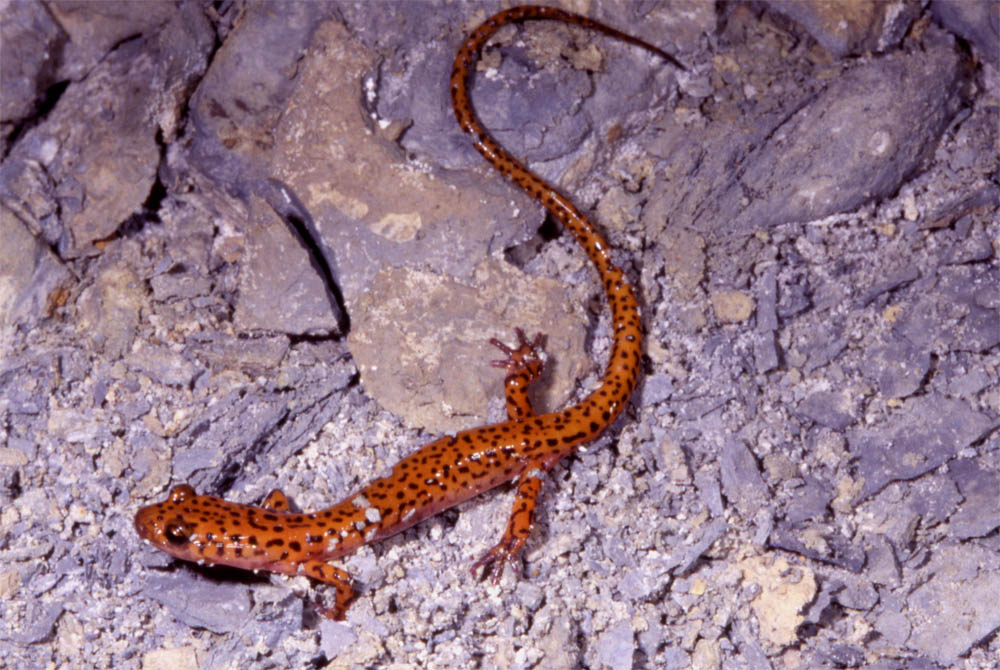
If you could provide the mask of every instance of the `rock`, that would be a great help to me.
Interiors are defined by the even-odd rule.
[[[161,29],[119,44],[98,63],[86,78],[67,87],[43,122],[26,130],[0,168],[0,181],[7,182],[2,195],[5,203],[22,217],[31,230],[56,247],[60,257],[71,258],[99,253],[94,243],[111,237],[128,217],[140,211],[152,191],[160,156],[156,132],[169,130],[183,104],[188,82],[202,72],[213,37],[205,17],[192,3],[161,16],[170,17]],[[136,7],[134,12],[149,20],[165,10],[161,5],[151,12]],[[37,175],[39,165],[45,170],[43,176]],[[86,13],[88,8],[81,4],[80,11]]]
[[[884,611],[877,616],[874,627],[886,640],[892,644],[900,646],[904,645],[909,637],[911,632],[911,626],[909,621],[905,615],[901,612],[896,612]]]
[[[855,402],[846,391],[816,391],[802,401],[795,410],[799,415],[820,425],[837,430],[843,430],[855,423],[854,408]]]
[[[912,630],[907,642],[908,647],[933,658],[941,665],[952,666],[974,646],[1000,627],[1000,609],[995,604],[1000,601],[1000,575],[996,555],[972,545],[942,547],[934,553],[929,570],[932,576],[909,594],[906,604],[908,617]]]
[[[836,212],[852,210],[867,201],[892,194],[922,161],[961,104],[959,63],[949,38],[930,39],[922,55],[895,53],[852,69],[833,81],[815,100],[781,125],[741,174],[739,192],[768,193],[766,198],[755,199],[743,208],[733,226],[738,230],[772,226],[781,222],[814,220]],[[738,197],[736,191],[719,195],[723,201]]]
[[[46,245],[32,235],[9,209],[0,204],[0,344],[12,328],[32,328],[53,313],[68,296],[72,278],[68,270]]]
[[[117,45],[132,38],[148,37],[159,32],[177,11],[177,8],[159,5],[136,5],[128,2],[84,3],[58,1],[48,7],[51,14],[69,39],[58,59],[59,77],[77,80],[82,79]]]
[[[991,63],[994,68],[1000,69],[1000,20],[996,3],[992,0],[934,0],[929,7],[934,18],[949,30],[961,36],[973,44],[980,58]]]
[[[866,544],[866,574],[874,583],[894,587],[900,584],[901,576],[901,568],[896,556],[895,550],[893,546],[884,535],[873,535],[868,537]]]
[[[66,34],[42,4],[31,2],[8,2],[0,10],[0,156],[6,156],[8,152],[7,141],[11,132],[43,102],[46,91],[56,80],[55,67],[58,61],[58,52],[66,43]]]
[[[811,476],[806,476],[804,485],[794,489],[791,498],[785,511],[785,519],[792,524],[797,524],[804,521],[821,521],[828,513],[830,504],[834,496],[834,490],[832,486]]]
[[[673,379],[670,375],[664,374],[653,374],[645,377],[642,382],[641,387],[642,406],[650,406],[664,401],[670,398],[674,391]]]
[[[1000,526],[1000,473],[975,459],[963,458],[952,462],[949,466],[950,477],[957,485],[964,499],[957,512],[951,515],[948,525],[948,534],[961,540],[977,537],[984,537]]]
[[[504,357],[487,342],[490,336],[512,345],[512,324],[518,324],[531,339],[538,331],[546,334],[545,350],[551,361],[536,392],[537,406],[553,412],[567,400],[577,378],[594,366],[584,349],[586,328],[582,316],[568,298],[565,286],[551,279],[529,277],[498,261],[482,261],[474,287],[449,277],[421,271],[401,269],[379,273],[369,294],[359,303],[348,344],[357,361],[364,386],[387,409],[403,416],[409,424],[436,432],[460,430],[484,421],[489,400],[502,397],[503,373],[490,369],[489,361]],[[481,375],[451,375],[455,368],[481,370]]]
[[[908,267],[894,273],[887,278],[880,281],[868,290],[865,294],[861,302],[863,306],[867,306],[872,303],[875,299],[898,288],[908,285],[919,278],[920,274],[918,269],[914,267]]]
[[[740,564],[745,582],[758,585],[760,592],[750,603],[756,616],[760,630],[760,637],[769,644],[776,647],[782,647],[793,644],[798,640],[798,627],[805,621],[801,612],[814,597],[817,589],[814,573],[806,567],[789,565],[786,560],[772,555],[744,559]]]
[[[987,263],[962,268],[945,266],[901,312],[894,325],[895,332],[918,347],[933,350],[984,352],[1000,344],[1000,310],[989,304],[983,304],[980,286],[985,287],[1000,285],[1000,267]]]
[[[845,583],[840,584],[841,588],[837,590],[836,601],[844,607],[866,612],[872,609],[879,601],[879,594],[870,581],[862,574],[858,576],[849,575]]]
[[[805,372],[811,372],[835,360],[847,346],[847,340],[844,334],[844,325],[842,319],[832,318],[825,328],[818,329],[808,336],[805,343],[801,346],[802,352],[808,356],[808,361],[805,367]]]
[[[734,506],[745,519],[753,519],[756,513],[769,500],[769,491],[761,476],[756,458],[742,441],[733,439],[723,447],[721,458],[721,479],[724,493],[729,503]]]
[[[917,347],[905,340],[898,339],[886,345],[874,348],[868,354],[864,371],[867,377],[877,383],[880,393],[887,398],[902,398],[911,395],[918,390],[930,367],[930,352]]]
[[[335,659],[357,642],[357,635],[348,623],[336,621],[324,617],[319,621],[320,646],[327,659]]]
[[[712,293],[711,298],[716,318],[722,323],[738,323],[748,320],[753,313],[755,305],[753,298],[740,291],[732,290],[720,290]]]
[[[892,481],[911,479],[933,470],[996,427],[997,421],[982,413],[975,411],[965,402],[932,394],[913,398],[895,412],[886,426],[878,429],[869,428],[852,430],[848,436],[849,448],[857,460],[858,475],[864,478],[865,483],[858,499],[862,500],[876,493]]]
[[[934,28],[923,34],[921,51],[894,52],[874,60],[864,61],[834,76],[821,91],[802,90],[796,101],[786,95],[782,111],[757,103],[756,107],[741,106],[740,125],[721,123],[700,128],[668,128],[649,144],[649,151],[672,162],[668,176],[681,180],[653,196],[667,199],[672,222],[704,228],[718,225],[721,236],[739,235],[793,221],[814,221],[891,195],[918,170],[963,102],[963,82],[967,81],[951,37]]]
[[[350,311],[365,297],[379,271],[405,266],[426,267],[467,281],[488,252],[529,236],[540,221],[539,210],[491,174],[476,180],[458,175],[459,189],[448,174],[412,169],[395,146],[372,135],[360,85],[378,68],[376,54],[341,25],[303,5],[281,15],[251,6],[216,57],[193,99],[191,120],[197,130],[190,151],[176,157],[171,170],[178,180],[188,169],[202,176],[207,198],[216,208],[239,211],[247,206],[231,202],[230,192],[240,194],[250,207],[237,224],[246,236],[246,255],[236,305],[236,320],[240,330],[279,330],[291,334],[326,334],[338,329],[323,280],[311,269],[307,254],[286,225],[263,201],[275,208],[285,192],[293,194],[315,221],[318,238]],[[436,86],[435,73],[420,69],[413,87]],[[344,95],[344,83],[333,86],[329,82],[356,82],[359,95]],[[437,114],[455,133],[449,110],[439,107]],[[281,176],[283,190],[274,191],[270,175]],[[386,11],[406,13],[405,3]]]
[[[795,21],[808,31],[812,38],[838,58],[866,52],[883,51],[896,46],[920,13],[919,5],[902,3],[896,5],[874,2],[853,2],[849,0],[836,0],[825,2],[803,2],[799,0],[766,0],[765,4],[771,9]]]
[[[908,508],[921,517],[921,527],[928,528],[944,522],[963,500],[951,478],[934,473],[926,475],[913,482],[907,495]]]
[[[768,546],[782,549],[796,553],[806,557],[843,568],[855,573],[860,572],[865,562],[865,555],[862,547],[828,527],[818,523],[793,525],[785,522],[778,522],[768,537]]]
[[[173,573],[151,576],[146,581],[146,593],[159,602],[177,619],[194,628],[203,628],[216,633],[224,633],[239,630],[246,625],[251,609],[247,585],[233,582],[222,582],[203,577],[189,567],[187,569]]]
[[[154,345],[146,342],[139,342],[137,347],[127,358],[127,362],[131,368],[146,374],[158,383],[173,386],[187,387],[191,385],[197,375],[201,374],[202,370],[199,366],[184,358],[182,352],[165,346]]]
[[[629,670],[633,667],[634,637],[631,622],[624,620],[611,625],[608,629],[599,635],[595,643],[597,658],[601,665],[616,670]]]
[[[96,350],[101,351],[112,361],[131,351],[137,332],[141,310],[147,305],[148,295],[143,283],[128,264],[103,263],[94,271],[92,284],[83,290],[76,302],[76,324],[79,334],[88,340]],[[146,365],[140,360],[138,365]]]
[[[142,656],[142,670],[198,670],[199,666],[196,648],[192,645],[165,649],[158,649],[147,652]]]
[[[764,374],[777,368],[780,363],[780,352],[778,347],[777,340],[773,332],[768,333],[758,333],[754,340],[754,353],[755,369],[758,374]]]

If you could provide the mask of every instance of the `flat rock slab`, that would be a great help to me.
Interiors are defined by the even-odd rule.
[[[979,440],[997,427],[1000,423],[989,415],[975,410],[963,401],[936,396],[927,396],[913,399],[906,403],[896,419],[880,430],[852,430],[849,439],[851,450],[858,462],[857,469],[865,484],[859,498],[864,499],[880,490],[892,481],[911,479],[933,470],[955,456],[965,447]]]

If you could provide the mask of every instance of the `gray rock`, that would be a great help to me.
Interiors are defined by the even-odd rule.
[[[961,104],[960,83],[963,79],[951,39],[930,34],[921,54],[897,52],[851,69],[835,80],[813,100],[771,132],[765,145],[736,172],[738,183],[717,195],[723,209],[732,207],[748,193],[768,194],[739,209],[732,228],[744,231],[790,221],[815,220],[836,212],[853,210],[865,202],[890,195],[918,167]]]
[[[757,284],[757,306],[756,313],[758,330],[764,332],[770,332],[778,329],[777,304],[777,292],[776,267],[770,267],[765,272]]]
[[[905,644],[911,633],[911,626],[909,621],[903,613],[899,612],[894,612],[884,611],[877,616],[874,625],[875,630],[879,632],[886,640],[892,644],[901,646]]]
[[[745,519],[752,519],[760,508],[765,505],[769,499],[769,491],[761,475],[756,458],[746,445],[741,440],[733,439],[724,445],[721,455],[721,480],[724,493],[729,503],[734,506]]]
[[[595,645],[596,656],[601,665],[616,670],[630,670],[633,666],[633,657],[635,644],[631,621],[623,620],[612,625],[598,636]]]
[[[31,328],[50,315],[58,305],[58,296],[69,289],[72,279],[68,270],[44,243],[31,234],[9,209],[0,204],[0,332],[13,328]]]
[[[754,353],[755,369],[758,374],[764,374],[777,368],[780,363],[780,355],[776,335],[772,332],[762,332],[755,335],[754,342]]]
[[[948,531],[949,535],[961,540],[977,537],[984,537],[1000,526],[1000,473],[975,459],[966,458],[956,460],[949,465],[949,473],[964,498],[960,508],[949,518]]]
[[[694,478],[694,482],[698,491],[699,497],[702,502],[716,518],[722,517],[724,513],[724,505],[722,500],[719,479],[715,474],[710,471],[702,469],[696,472]]]
[[[863,478],[864,484],[859,501],[876,493],[892,481],[911,479],[933,470],[953,457],[962,449],[976,441],[993,429],[999,422],[984,414],[973,410],[967,403],[933,394],[914,398],[906,403],[892,415],[887,425],[878,429],[853,429],[848,436],[849,448],[857,460],[857,476]]]
[[[192,3],[185,3],[178,10],[164,13],[164,6],[153,5],[154,9],[134,8],[145,20],[158,16],[144,36],[122,42],[96,64],[89,76],[68,86],[44,121],[25,131],[0,167],[0,183],[5,184],[0,196],[34,232],[43,236],[64,259],[97,253],[94,243],[111,237],[126,219],[141,210],[151,192],[160,158],[157,133],[174,134],[173,121],[182,109],[190,80],[201,74],[214,36],[203,13]],[[69,9],[61,15],[74,14]]]
[[[210,278],[191,273],[165,273],[154,277],[149,281],[153,292],[153,297],[157,300],[165,301],[207,295],[213,286]]]
[[[822,481],[811,476],[806,476],[804,485],[791,490],[792,497],[788,502],[785,511],[785,518],[791,525],[806,521],[821,521],[828,513],[830,503],[833,499],[835,491],[833,487],[827,482]]]
[[[866,562],[863,548],[835,531],[821,525],[813,524],[802,524],[795,526],[782,522],[778,522],[768,538],[768,545],[796,553],[806,557],[843,568],[855,573],[860,572]]]
[[[1000,68],[1000,17],[998,17],[996,3],[992,0],[933,0],[930,7],[932,14],[936,20],[949,30],[963,37],[974,45],[979,56],[992,64],[994,68]]]
[[[674,391],[673,379],[670,375],[664,374],[655,374],[645,377],[642,382],[641,397],[640,405],[644,407],[661,402],[670,398]]]
[[[42,605],[41,601],[33,600],[29,610],[28,618],[30,622],[28,628],[21,632],[13,632],[8,633],[6,629],[0,633],[0,639],[8,640],[19,645],[30,645],[48,640],[53,634],[56,622],[65,610],[65,606],[63,602]]]
[[[921,526],[926,528],[936,525],[945,521],[962,501],[962,497],[951,478],[934,473],[926,475],[911,483],[907,497],[908,508],[921,517]]]
[[[836,601],[843,606],[854,610],[867,611],[874,607],[879,601],[879,593],[870,582],[862,576],[847,580],[836,594]]]
[[[902,398],[911,395],[918,390],[930,367],[930,355],[928,351],[915,346],[906,340],[897,339],[891,343],[870,350],[866,357],[866,364],[863,369],[867,378],[876,382],[882,395],[889,398]]]
[[[191,627],[206,629],[216,633],[224,633],[241,630],[247,625],[251,608],[248,589],[244,584],[217,581],[200,575],[189,564],[173,573],[152,576],[147,579],[144,591],[164,606],[176,618]]]
[[[890,292],[909,284],[919,278],[920,274],[917,268],[913,267],[909,267],[897,272],[886,279],[882,280],[866,291],[861,301],[863,306],[867,306],[877,298],[882,295]]]
[[[202,372],[202,368],[194,363],[185,359],[182,352],[174,350],[166,346],[140,342],[138,346],[127,358],[128,365],[135,370],[143,372],[159,383],[171,386],[187,387],[192,384],[196,376]]]
[[[845,392],[829,391],[818,391],[805,398],[795,409],[797,414],[818,424],[836,430],[843,430],[855,423],[854,408],[855,401]]]
[[[847,341],[844,335],[844,323],[838,319],[832,319],[826,327],[813,333],[801,347],[802,351],[808,355],[808,362],[805,367],[805,372],[811,372],[836,359],[847,346]]]
[[[47,9],[70,38],[57,59],[58,77],[76,80],[84,78],[114,47],[131,38],[146,37],[157,34],[176,12],[178,8],[153,4],[136,5],[129,3],[91,3],[55,2]],[[193,8],[187,7],[188,13]]]
[[[954,375],[948,381],[948,392],[952,395],[960,397],[969,397],[978,393],[990,385],[998,383],[984,369],[977,367],[966,372]]]
[[[901,568],[892,545],[884,535],[872,535],[867,537],[866,546],[866,574],[874,583],[894,587],[900,583],[901,576]]]
[[[320,648],[327,659],[335,659],[357,642],[357,635],[350,624],[331,620],[327,618],[322,618],[319,623],[320,641]]]
[[[907,645],[918,652],[929,656],[945,666],[953,665],[975,645],[1000,627],[1000,609],[996,605],[1000,600],[1000,572],[996,565],[996,556],[990,556],[988,551],[969,545],[940,548],[934,555],[930,569],[935,571],[933,576],[914,590],[907,599],[907,613],[912,629]]]
[[[993,263],[942,268],[936,277],[924,286],[912,305],[902,312],[894,328],[899,335],[921,348],[979,353],[991,349],[1000,343],[1000,311],[991,305],[983,305],[984,288],[1000,285],[1000,268]]]
[[[253,375],[277,369],[290,350],[289,339],[283,336],[263,336],[251,338],[238,338],[223,332],[193,334],[187,339],[185,354],[191,357],[205,362],[206,366],[215,371],[239,369]],[[305,373],[298,366],[290,366],[279,379],[275,380],[278,385],[292,386],[304,380]]]
[[[782,283],[779,288],[779,301],[777,307],[778,315],[785,320],[803,312],[812,306],[811,295],[811,289],[807,276],[797,276],[794,282]]]
[[[175,438],[174,477],[181,481],[190,481],[197,489],[217,492],[240,488],[267,475],[311,441],[326,422],[336,415],[343,400],[337,392],[348,384],[354,373],[353,365],[330,354],[333,344],[299,347],[287,357],[291,372],[300,369],[302,373],[295,383],[293,394],[280,389],[288,387],[288,383],[276,385],[275,389],[250,391],[242,388],[230,392],[223,398],[212,398],[193,412],[198,418]]]
[[[884,50],[896,46],[905,34],[912,23],[920,14],[920,6],[913,4],[890,5],[880,3],[841,5],[822,2],[814,3],[797,0],[766,0],[765,5],[796,22],[808,31],[809,35],[836,57],[841,58],[850,54]]]
[[[212,399],[208,406],[196,413],[198,419],[177,436],[180,443],[175,450],[173,469],[175,478],[181,481],[192,481],[198,489],[206,476],[217,477],[226,460],[238,458],[245,464],[266,453],[265,439],[273,434],[275,427],[286,419],[288,412],[287,399],[270,394],[235,391],[220,399]],[[254,473],[258,477],[269,472]]]
[[[692,545],[682,548],[676,557],[672,556],[672,561],[676,562],[677,568],[673,571],[677,574],[684,575],[692,568],[701,556],[721,537],[727,532],[728,525],[724,518],[718,518],[705,527],[700,537]]]
[[[5,141],[10,128],[33,112],[48,88],[55,80],[55,66],[58,60],[59,51],[66,41],[66,35],[42,4],[31,2],[11,2],[5,4],[0,14],[0,92],[0,135]],[[1,146],[0,155],[7,155],[6,146]]]
[[[822,665],[826,667],[846,668],[861,667],[871,667],[865,665],[866,656],[863,650],[856,647],[841,643],[834,642],[822,646],[817,652],[817,656],[821,657],[823,661]]]
[[[833,602],[835,594],[843,590],[843,584],[833,580],[825,580],[820,583],[820,591],[815,597],[812,603],[808,604],[807,608],[804,613],[803,623],[810,624],[818,624],[823,619],[824,614]]]
[[[960,240],[943,252],[942,257],[942,263],[952,265],[981,262],[991,259],[994,254],[992,243],[985,231],[977,228],[975,232],[967,238]],[[956,229],[962,221],[970,221],[971,217],[965,216],[956,225]]]

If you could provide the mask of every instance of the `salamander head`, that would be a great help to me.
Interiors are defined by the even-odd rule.
[[[198,529],[197,502],[199,497],[190,485],[179,485],[172,489],[166,501],[141,508],[135,516],[135,528],[140,537],[166,553],[185,560],[196,561],[203,560],[196,542],[203,542],[204,533]]]

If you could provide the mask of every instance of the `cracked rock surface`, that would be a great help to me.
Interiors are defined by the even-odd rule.
[[[534,401],[553,410],[579,399],[598,382],[610,347],[609,314],[584,254],[530,200],[486,167],[452,119],[447,86],[453,55],[468,32],[505,2],[274,2],[83,3],[53,0],[0,4],[0,664],[14,668],[612,668],[996,668],[1000,650],[1000,366],[1000,81],[996,5],[986,0],[911,2],[590,2],[588,15],[663,47],[687,66],[681,72],[632,47],[569,26],[540,22],[500,30],[477,69],[472,99],[497,139],[594,217],[639,291],[646,337],[643,379],[626,414],[602,438],[559,465],[546,485],[520,571],[507,570],[498,586],[474,578],[467,568],[503,531],[514,492],[504,486],[342,560],[362,589],[344,623],[317,616],[314,601],[330,595],[303,580],[187,564],[142,545],[132,526],[133,513],[181,482],[237,502],[255,503],[279,487],[304,510],[322,509],[353,492],[435,436],[503,418],[502,372],[490,367],[490,337],[512,342],[514,327],[547,333],[547,371]]]

